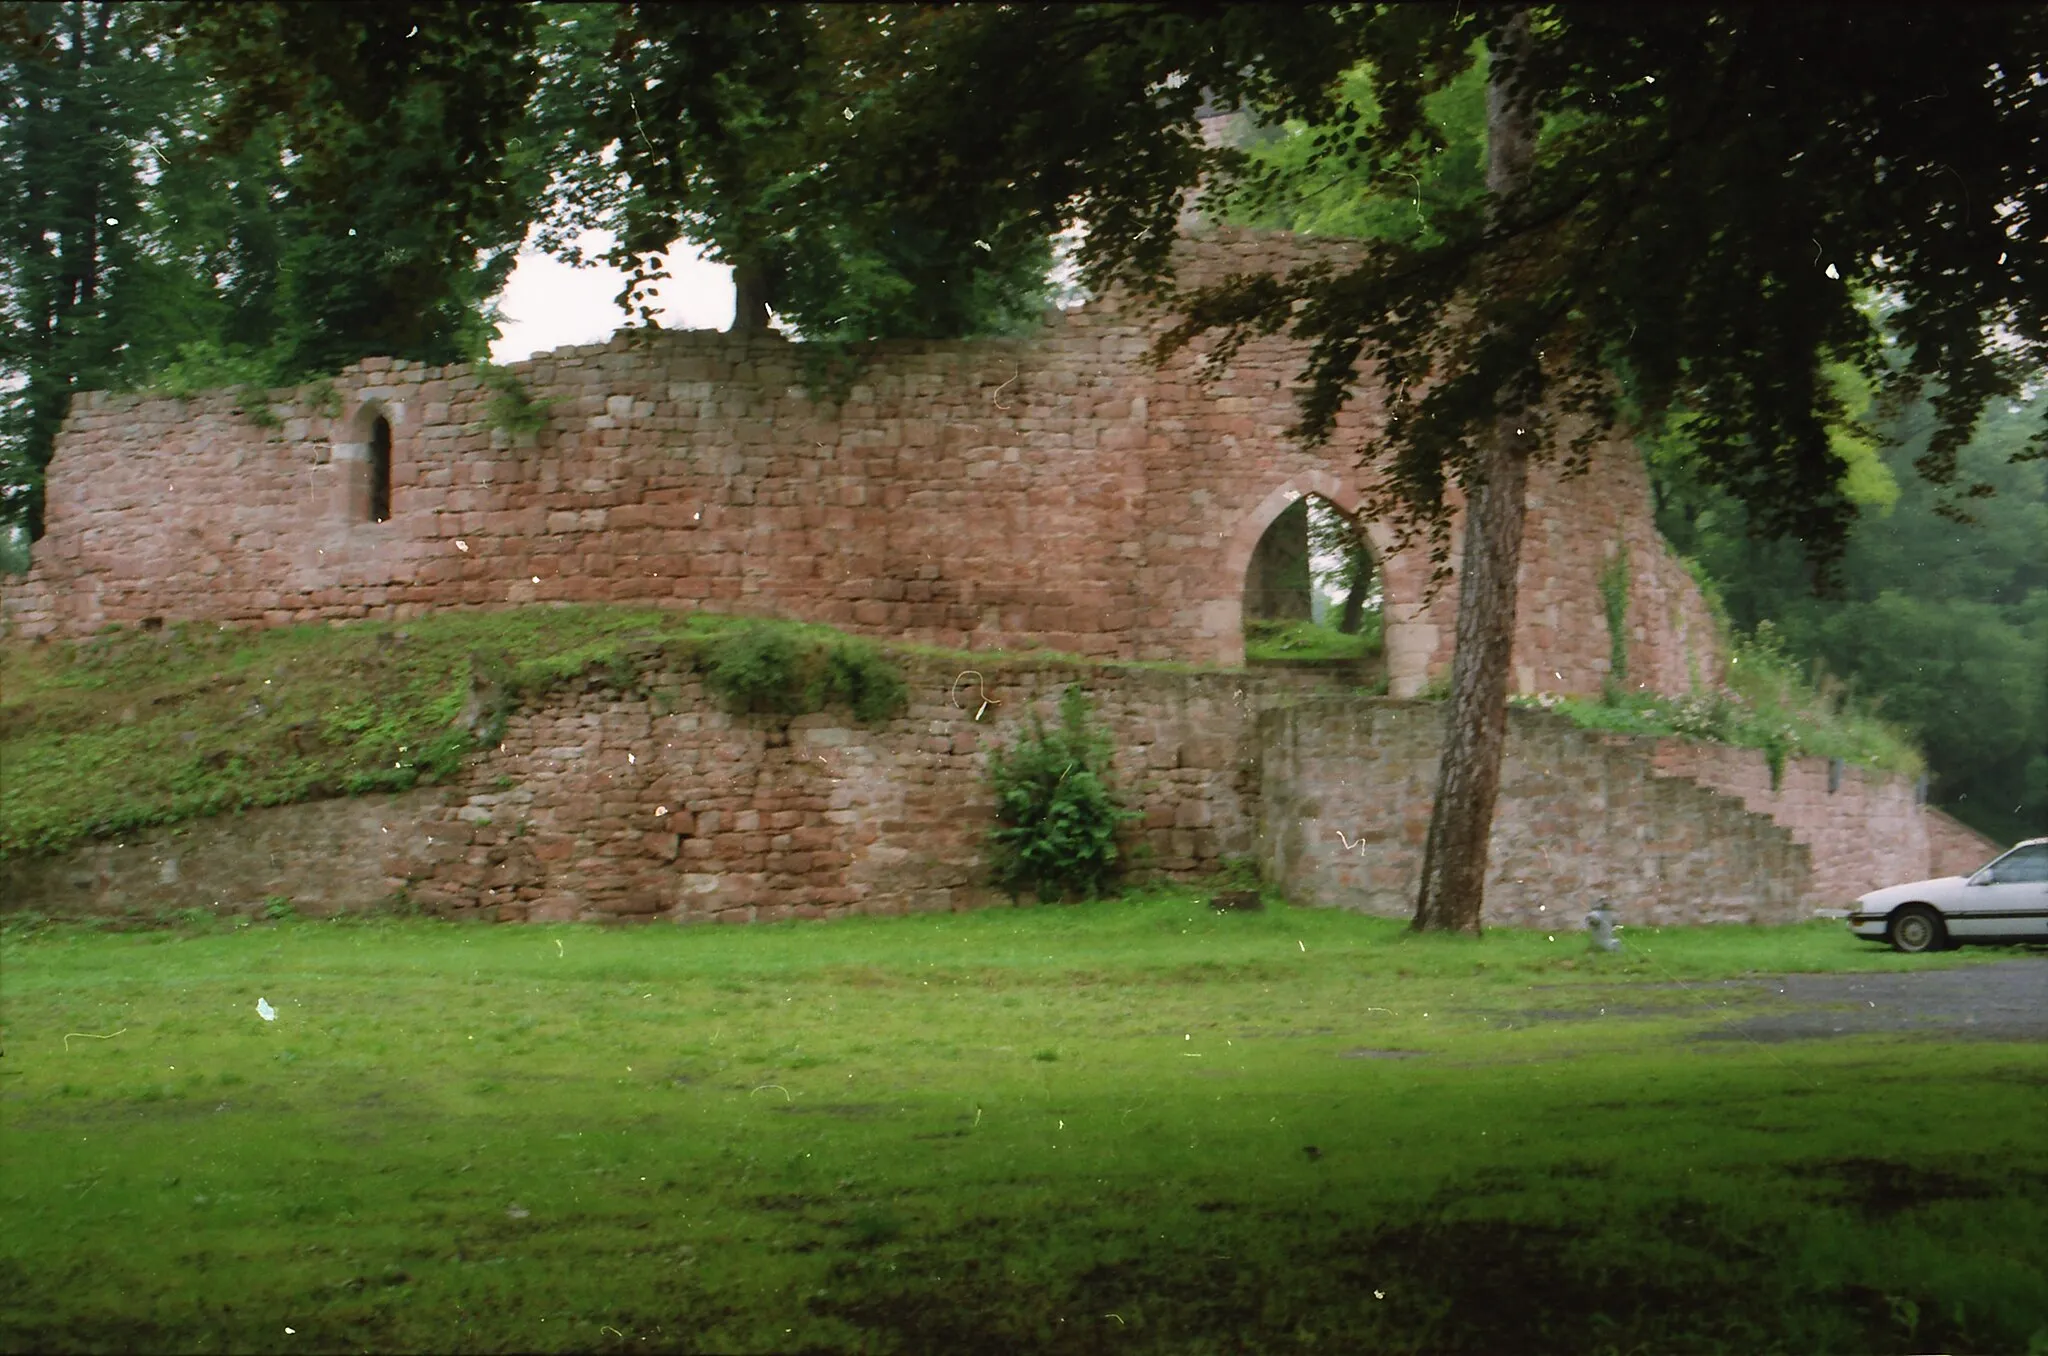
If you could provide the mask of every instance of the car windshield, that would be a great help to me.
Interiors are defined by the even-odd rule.
[[[2048,842],[2019,846],[1985,867],[1984,872],[2001,884],[2048,882]]]

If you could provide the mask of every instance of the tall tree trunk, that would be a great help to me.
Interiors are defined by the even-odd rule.
[[[734,319],[728,332],[738,334],[761,333],[768,329],[770,305],[765,275],[758,265],[742,262],[734,267],[735,305]]]
[[[1338,629],[1341,634],[1356,635],[1362,622],[1364,604],[1372,583],[1374,572],[1373,563],[1362,542],[1354,540],[1352,549],[1356,553],[1351,564],[1351,580],[1343,605]]]
[[[1528,467],[1539,411],[1527,405],[1522,381],[1503,391],[1499,415],[1476,459],[1467,492],[1463,565],[1460,573],[1455,651],[1438,788],[1425,846],[1423,871],[1413,928],[1480,932],[1489,839],[1500,780]],[[1522,64],[1531,43],[1527,10],[1518,8],[1507,16],[1493,34],[1488,89],[1488,185],[1493,223],[1512,218],[1528,184],[1537,129]],[[1495,269],[1498,287],[1513,287],[1512,267],[1504,262]]]

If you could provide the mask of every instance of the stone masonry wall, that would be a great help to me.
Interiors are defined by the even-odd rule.
[[[1878,888],[1935,875],[1929,829],[1934,812],[1919,803],[1913,780],[1816,757],[1786,760],[1777,787],[1773,787],[1768,760],[1760,750],[1664,739],[1650,757],[1655,772],[1719,791],[1786,828],[1810,853],[1814,872],[1809,890],[1815,905],[1846,908],[1858,895]]]
[[[647,919],[744,921],[962,909],[1001,901],[987,886],[982,846],[993,821],[993,799],[984,779],[990,742],[1009,744],[1036,711],[1051,723],[1059,693],[1078,678],[1088,685],[1097,723],[1115,740],[1114,783],[1142,817],[1124,836],[1140,868],[1178,878],[1215,869],[1220,857],[1251,855],[1256,800],[1253,708],[1281,697],[1290,684],[1235,675],[1006,665],[964,678],[957,666],[926,662],[913,669],[913,700],[906,714],[875,729],[835,711],[790,719],[728,715],[706,699],[694,674],[653,673],[628,694],[596,684],[516,714],[499,750],[481,757],[395,866],[420,901],[442,912],[516,920]]]
[[[443,793],[436,789],[287,805],[157,827],[90,844],[61,856],[0,859],[0,904],[68,915],[150,913],[197,907],[232,913],[253,913],[272,898],[285,897],[302,913],[317,916],[364,909],[396,894],[405,884],[402,846],[423,840],[429,819],[438,821]]]
[[[475,757],[454,784],[397,795],[310,803],[157,829],[55,858],[5,862],[6,906],[95,913],[211,906],[249,911],[276,895],[313,914],[366,906],[403,890],[441,914],[507,920],[739,921],[971,908],[1003,901],[986,883],[982,849],[994,810],[985,775],[991,744],[1008,744],[1078,679],[1116,751],[1111,781],[1140,816],[1123,838],[1139,870],[1185,880],[1213,871],[1225,857],[1250,857],[1295,900],[1401,917],[1410,912],[1435,783],[1442,707],[1316,692],[1284,676],[990,659],[976,675],[934,658],[911,660],[912,702],[905,715],[870,729],[837,710],[793,719],[728,715],[707,700],[696,677],[652,661],[627,691],[594,677],[516,712],[498,748]],[[1745,782],[1761,754],[1584,732],[1539,712],[1514,711],[1492,848],[1487,920],[1494,925],[1576,927],[1593,898],[1608,896],[1631,922],[1785,921],[1871,886],[1936,874],[1927,844],[1956,836],[1897,779],[1848,777],[1829,795],[1825,765],[1793,764],[1779,793]]]
[[[1301,350],[1279,338],[1248,344],[1213,384],[1197,380],[1198,349],[1159,370],[1142,361],[1163,321],[1104,302],[1059,314],[1032,340],[881,346],[838,404],[807,395],[802,348],[773,337],[631,331],[606,344],[554,351],[512,368],[534,397],[553,403],[543,432],[517,440],[489,427],[489,394],[474,371],[369,359],[323,385],[270,392],[273,428],[251,420],[228,391],[182,400],[87,394],[75,400],[48,474],[48,528],[28,577],[0,584],[0,615],[16,634],[75,634],[152,619],[272,624],[558,601],[630,601],[799,617],[870,634],[979,650],[1043,647],[1108,658],[1238,664],[1245,569],[1267,524],[1304,492],[1355,511],[1373,474],[1359,460],[1382,415],[1375,390],[1361,389],[1327,447],[1307,451],[1289,440]],[[1671,692],[1719,681],[1719,653],[1704,602],[1655,532],[1641,461],[1625,443],[1596,448],[1590,475],[1570,479],[1543,465],[1532,476],[1514,671],[1519,689],[1587,693],[1601,689],[1611,650],[1598,578],[1617,552],[1630,560],[1628,681]],[[1421,550],[1395,551],[1387,523],[1366,523],[1383,567],[1389,673],[1397,695],[1419,691],[1450,659],[1456,581],[1431,596]],[[1279,267],[1330,244],[1225,234],[1188,244],[1189,279]],[[368,443],[379,416],[393,429],[391,518],[369,522]]]
[[[1490,925],[1579,928],[1596,898],[1611,898],[1627,923],[1784,922],[1806,917],[1810,854],[1786,829],[1728,797],[1674,778],[1651,775],[1647,764],[1657,742],[1584,732],[1542,713],[1516,710],[1511,717],[1491,844],[1484,919]],[[1297,900],[1399,918],[1413,913],[1441,743],[1442,708],[1430,704],[1318,699],[1266,711],[1260,716],[1262,869]]]
[[[1970,875],[2004,851],[2005,847],[1941,811],[1928,807],[1925,816],[1930,847],[1928,876]]]

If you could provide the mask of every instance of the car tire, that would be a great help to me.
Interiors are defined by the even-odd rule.
[[[1943,920],[1937,911],[1926,905],[1912,904],[1901,907],[1891,915],[1887,929],[1887,940],[1896,951],[1907,954],[1921,954],[1943,950],[1948,946],[1948,937]]]

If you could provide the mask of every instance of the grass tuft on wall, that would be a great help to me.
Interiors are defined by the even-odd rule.
[[[1579,727],[1613,733],[1681,737],[1759,749],[1771,762],[1775,782],[1787,759],[1810,756],[1828,757],[1886,772],[1915,776],[1925,770],[1925,758],[1907,733],[1864,708],[1838,687],[1814,684],[1781,649],[1768,622],[1753,637],[1738,637],[1732,648],[1726,691],[1703,690],[1681,697],[1612,691],[1602,700],[1539,694],[1513,697],[1514,705],[1552,710]]]

